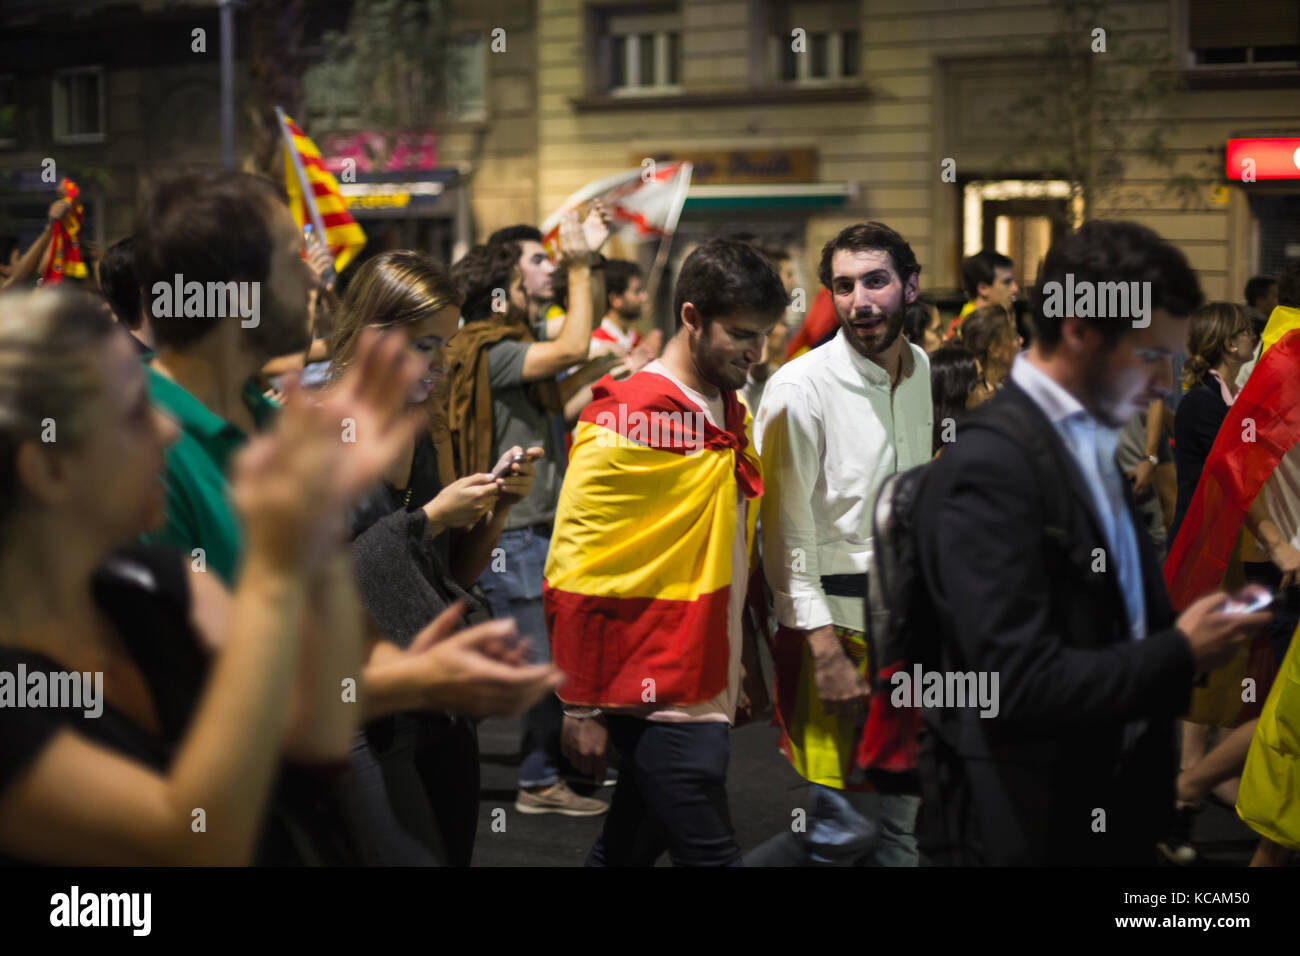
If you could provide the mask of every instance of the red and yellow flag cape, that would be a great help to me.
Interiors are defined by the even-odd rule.
[[[593,386],[594,398],[581,415],[560,496],[545,570],[544,603],[554,660],[569,676],[558,695],[568,703],[595,706],[689,705],[710,700],[727,687],[729,658],[728,621],[738,491],[751,501],[747,514],[747,554],[752,555],[757,499],[763,492],[760,465],[749,440],[750,416],[732,392],[724,392],[726,430],[713,427],[670,379],[644,370],[621,383],[607,376]]]

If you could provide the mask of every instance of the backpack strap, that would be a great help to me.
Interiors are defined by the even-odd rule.
[[[1000,435],[1024,451],[1031,463],[1039,486],[1045,494],[1047,522],[1043,529],[1045,534],[1068,547],[1072,541],[1069,526],[1069,514],[1060,473],[1060,463],[1054,449],[1042,433],[1041,415],[1017,402],[1005,401],[969,416],[959,425],[959,431],[971,428],[982,428]]]

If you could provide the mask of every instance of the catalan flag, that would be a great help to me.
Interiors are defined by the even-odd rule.
[[[83,218],[83,208],[78,200],[80,189],[74,182],[65,177],[59,187],[59,197],[69,202],[71,209],[52,226],[48,264],[41,277],[41,284],[53,284],[68,278],[86,278],[87,269],[80,252],[80,236]]]
[[[644,370],[621,383],[607,376],[593,386],[593,400],[581,415],[558,504],[545,571],[544,604],[554,660],[570,677],[558,695],[568,703],[598,706],[688,705],[710,701],[727,687],[729,660],[728,618],[739,493],[751,500],[747,513],[747,553],[752,555],[757,499],[762,493],[761,467],[749,440],[750,416],[732,392],[724,392],[726,430],[715,428],[669,378]],[[646,679],[654,680],[654,697],[646,697]]]
[[[291,209],[300,228],[311,221],[318,231],[323,231],[323,238],[334,255],[334,270],[341,273],[366,244],[365,234],[348,211],[334,176],[326,169],[318,149],[287,114],[277,108],[285,143],[285,182]],[[311,186],[304,202],[303,180]]]

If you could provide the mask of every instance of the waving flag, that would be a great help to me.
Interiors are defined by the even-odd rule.
[[[1163,568],[1173,608],[1181,610],[1201,595],[1218,588],[1229,565],[1234,544],[1252,502],[1285,455],[1300,438],[1300,309],[1279,306],[1274,310],[1265,329],[1259,361],[1231,406],[1208,456],[1197,489]]]
[[[1197,598],[1220,587],[1228,570],[1248,509],[1289,450],[1300,438],[1300,308],[1276,307],[1266,327],[1259,361],[1227,413],[1206,461],[1201,478],[1163,569],[1173,609],[1181,610]],[[1260,714],[1262,701],[1239,702],[1242,677],[1251,676],[1262,686],[1274,673],[1275,663],[1266,637],[1260,637],[1248,648],[1242,648],[1235,660],[1211,673],[1209,687],[1195,691],[1190,719],[1233,727]],[[1197,720],[1198,711],[1219,716]],[[1226,714],[1214,701],[1228,705]]]
[[[692,164],[683,160],[657,164],[652,168],[639,168],[625,171],[588,184],[571,195],[560,208],[544,221],[541,227],[544,242],[554,257],[558,247],[559,222],[565,213],[598,198],[612,218],[614,228],[630,239],[659,238],[670,236],[675,231],[690,184]]]
[[[607,376],[593,387],[594,399],[582,413],[559,501],[545,570],[544,605],[555,662],[570,676],[558,695],[569,703],[603,706],[642,706],[647,702],[686,705],[708,701],[728,686],[728,616],[739,491],[752,500],[762,494],[761,466],[748,441],[749,416],[732,392],[724,392],[727,430],[717,429],[666,377],[643,371],[620,383]],[[750,502],[746,531],[751,555],[757,508]],[[647,679],[653,680],[653,696],[646,697]]]
[[[83,208],[78,199],[80,190],[72,180],[64,178],[59,187],[59,197],[68,201],[71,207],[67,213],[52,225],[49,259],[41,278],[41,284],[54,284],[66,278],[86,278],[87,270],[81,255],[79,240],[83,218]]]
[[[367,238],[348,210],[335,178],[326,168],[317,147],[278,106],[276,112],[280,121],[285,147],[285,183],[294,217],[300,228],[310,221],[334,255],[335,272],[342,272],[364,246]]]

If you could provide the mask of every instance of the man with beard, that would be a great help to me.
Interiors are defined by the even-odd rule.
[[[141,211],[136,230],[136,268],[157,351],[145,361],[152,400],[178,421],[182,437],[166,453],[167,518],[165,528],[150,539],[190,554],[196,566],[212,568],[228,585],[233,583],[241,549],[241,533],[227,494],[226,472],[232,456],[273,416],[276,406],[262,395],[249,379],[271,358],[304,349],[310,340],[307,324],[309,295],[315,279],[302,255],[303,240],[280,189],[265,178],[243,173],[182,175],[156,185]],[[225,283],[226,306],[209,315],[210,296],[205,291],[203,314],[193,315],[159,299],[170,296],[175,283],[198,283],[206,290]],[[255,305],[249,318],[240,318],[240,303]]]
[[[806,830],[777,836],[751,853],[749,865],[916,865],[914,828],[918,798],[869,792],[849,784],[850,763],[869,690],[862,582],[872,550],[872,506],[880,485],[891,474],[931,459],[932,406],[927,355],[901,335],[905,309],[917,298],[920,267],[907,241],[885,224],[871,222],[848,227],[824,246],[818,276],[831,295],[840,329],[823,348],[785,363],[768,382],[755,427],[766,487],[762,509],[763,564],[780,627],[773,642],[778,721],[783,731],[782,749],[796,770],[811,783]]]
[[[748,439],[748,415],[735,395],[762,352],[764,339],[789,302],[776,271],[758,251],[734,239],[714,239],[697,248],[683,264],[673,297],[678,329],[660,358],[623,382],[602,378],[581,417],[560,498],[546,567],[544,601],[556,662],[569,677],[558,693],[564,702],[563,751],[582,771],[600,773],[609,738],[622,756],[621,771],[602,833],[588,856],[588,866],[651,865],[666,850],[675,865],[720,866],[740,861],[727,802],[725,782],[730,730],[740,696],[743,618],[761,473]]]

